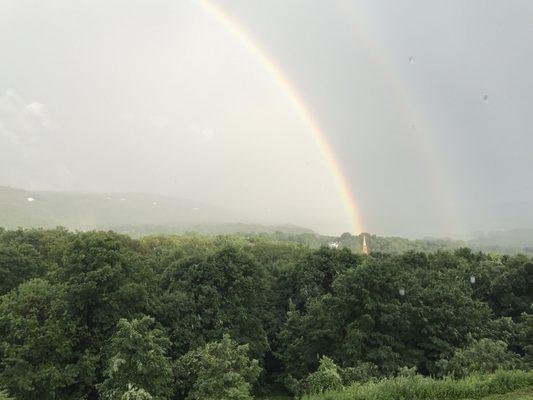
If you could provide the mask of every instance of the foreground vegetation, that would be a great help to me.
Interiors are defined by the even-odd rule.
[[[433,390],[441,394],[454,385],[460,393],[476,398],[491,393],[480,387],[515,389],[531,383],[531,372],[533,365],[533,260],[525,255],[505,256],[477,253],[464,248],[453,251],[422,252],[356,254],[347,249],[309,248],[302,245],[253,237],[154,236],[136,239],[110,232],[71,233],[63,229],[0,231],[0,388],[17,400],[58,399],[209,399],[250,399],[276,393],[300,396],[318,395],[324,398],[398,399],[403,397],[379,397],[397,391],[406,399],[410,390]],[[492,376],[472,374],[490,374],[500,369],[512,370]]]
[[[304,396],[304,400],[401,400],[405,399],[416,400],[425,400],[440,399],[444,400],[465,399],[485,399],[489,397],[497,400],[499,395],[505,394],[510,399],[518,398],[512,393],[519,389],[528,388],[521,393],[527,395],[533,385],[533,372],[513,371],[500,371],[494,374],[477,374],[461,379],[446,378],[442,379],[437,379],[416,375],[408,377],[403,376],[360,384],[356,383],[345,389],[338,391],[330,391],[319,394]]]
[[[485,400],[529,400],[533,399],[533,386],[528,388],[519,390],[511,392],[504,394],[500,394],[488,396],[482,399]]]

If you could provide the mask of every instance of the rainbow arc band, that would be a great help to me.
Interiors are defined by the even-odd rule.
[[[342,202],[350,218],[352,233],[363,232],[363,221],[354,195],[338,160],[324,133],[297,91],[283,71],[266,53],[247,31],[232,19],[230,15],[211,1],[203,0],[198,0],[197,4],[218,22],[230,31],[235,37],[247,50],[254,59],[264,68],[277,84],[282,92],[290,99],[300,117],[311,134],[324,157],[336,182]]]

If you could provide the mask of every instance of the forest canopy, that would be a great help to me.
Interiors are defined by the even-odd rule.
[[[450,376],[461,378],[474,372],[489,373],[501,368],[530,370],[533,366],[533,259],[525,255],[501,255],[477,253],[465,248],[449,251],[356,254],[349,249],[316,248],[262,237],[179,235],[150,236],[138,239],[111,232],[70,232],[64,229],[0,231],[0,389],[15,399],[241,399],[276,391],[300,395],[384,377],[401,376],[411,373],[437,377]]]

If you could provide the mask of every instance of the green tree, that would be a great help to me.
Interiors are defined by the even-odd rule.
[[[521,318],[521,321],[517,325],[517,329],[516,346],[519,352],[523,357],[523,361],[526,368],[533,369],[533,315],[524,313]]]
[[[525,256],[517,256],[513,257],[504,257],[503,260],[505,267],[492,276],[492,280],[489,292],[487,298],[489,304],[493,309],[497,315],[518,318],[522,313],[532,312],[531,308],[533,303],[533,262]]]
[[[66,316],[66,304],[61,287],[40,279],[35,279],[20,285],[17,289],[2,297],[0,301],[0,384],[9,390],[17,398],[26,400],[67,399],[79,399],[88,388],[84,385],[93,373],[97,358],[77,351],[77,328]]]
[[[0,400],[13,400],[8,394],[5,390],[0,390]]]
[[[68,318],[78,326],[77,352],[90,355],[101,361],[95,369],[94,380],[90,385],[94,388],[89,395],[93,398],[97,395],[93,385],[102,380],[103,364],[102,349],[114,330],[120,318],[133,318],[146,313],[149,301],[148,288],[153,280],[151,270],[142,264],[137,243],[127,237],[109,232],[89,232],[76,234],[65,247],[61,264],[50,275],[50,280],[64,285]]]
[[[146,283],[151,279],[149,270],[143,267],[139,256],[135,250],[135,243],[127,237],[108,232],[90,232],[78,234],[69,244],[64,252],[62,267],[53,275],[53,279],[65,283],[67,299],[71,316],[80,320],[88,329],[92,340],[100,344],[113,330],[119,318],[126,317],[130,318],[145,311],[147,302]]]
[[[5,294],[23,282],[32,278],[43,276],[47,269],[41,263],[40,257],[36,250],[31,245],[23,243],[21,244],[10,244],[0,243],[0,295]]]
[[[178,360],[177,367],[180,392],[190,400],[252,400],[250,392],[252,385],[257,379],[261,369],[258,364],[257,360],[251,360],[248,355],[249,351],[248,345],[239,345],[232,340],[229,335],[224,335],[221,341],[209,343],[205,347],[188,352]]]
[[[280,330],[278,336],[280,347],[276,354],[284,366],[284,372],[294,379],[301,380],[318,367],[320,354],[332,355],[339,344],[339,333],[343,323],[331,313],[330,303],[332,299],[331,295],[326,295],[321,298],[311,300],[303,312],[298,311],[295,305],[291,301],[284,326]]]
[[[191,349],[204,345],[221,337],[225,333],[229,333],[238,343],[249,343],[252,355],[257,358],[262,358],[268,348],[265,324],[270,316],[266,301],[267,283],[265,270],[257,261],[241,248],[235,245],[225,245],[207,258],[196,257],[177,260],[167,268],[163,277],[164,290],[157,315],[170,326],[172,342],[176,344],[175,354],[182,354]]]
[[[104,372],[105,380],[99,387],[99,391],[102,398],[108,400],[120,400],[128,392],[128,396],[133,396],[132,385],[138,389],[136,393],[141,396],[140,390],[146,391],[156,400],[164,400],[170,398],[173,392],[172,385],[173,380],[172,375],[171,361],[166,355],[166,351],[170,343],[161,330],[153,327],[155,319],[145,316],[141,318],[129,321],[125,319],[119,319],[115,333],[112,335],[108,352],[110,356],[107,362],[107,367]]]
[[[352,253],[348,249],[336,250],[323,247],[318,250],[312,252],[306,255],[296,266],[294,270],[293,284],[294,292],[291,297],[296,306],[301,310],[307,302],[313,299],[332,292],[332,285],[336,278],[350,268],[356,268],[361,262],[361,257]]]
[[[143,389],[138,389],[130,385],[129,385],[127,391],[122,395],[121,400],[152,400],[153,398],[150,394]]]

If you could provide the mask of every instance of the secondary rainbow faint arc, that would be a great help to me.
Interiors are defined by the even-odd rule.
[[[305,104],[303,100],[282,70],[265,52],[246,30],[234,21],[228,13],[210,1],[204,0],[198,0],[197,2],[208,14],[212,16],[225,27],[246,47],[249,52],[257,61],[270,74],[281,89],[290,99],[301,118],[313,136],[317,144],[325,158],[335,179],[343,203],[350,217],[353,232],[363,232],[363,221],[354,195],[339,162],[319,125]]]
[[[369,34],[367,29],[362,29],[361,25],[366,19],[364,14],[354,1],[338,0],[344,8],[344,15],[354,23],[350,25],[356,35],[361,38],[367,49],[371,51],[374,59],[387,71],[387,78],[393,92],[397,94],[402,101],[398,103],[405,116],[415,122],[412,131],[416,138],[414,142],[418,149],[419,153],[431,172],[431,181],[437,202],[441,209],[440,211],[445,218],[450,233],[462,233],[467,232],[460,222],[455,205],[457,203],[452,194],[451,183],[445,173],[439,151],[431,141],[431,137],[427,133],[430,125],[420,107],[414,103],[405,82],[391,66],[393,65],[387,57],[388,52],[384,50],[382,44]]]

